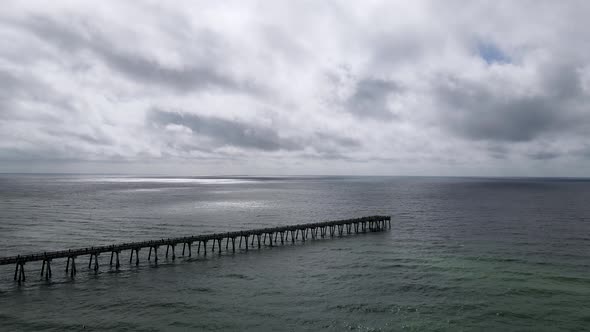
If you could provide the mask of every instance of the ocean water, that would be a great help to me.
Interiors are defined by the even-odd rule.
[[[66,276],[63,262],[53,262],[53,279],[48,283],[39,275],[41,262],[26,264],[27,280],[21,286],[13,281],[14,266],[0,266],[0,331],[187,331],[320,331],[581,331],[590,329],[590,181],[573,179],[362,177],[264,177],[202,178],[52,175],[0,175],[0,256],[199,234],[383,214],[392,215],[392,228],[386,232],[355,235],[237,253],[165,260],[161,254],[158,266],[147,261],[147,252],[140,252],[140,266],[128,264],[128,253],[123,252],[121,269],[108,268],[108,255],[101,256],[99,274],[87,269],[86,257],[78,259],[78,274],[73,281]]]

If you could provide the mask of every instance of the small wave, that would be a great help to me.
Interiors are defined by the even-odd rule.
[[[455,288],[455,287],[442,286],[438,286],[430,284],[412,283],[403,284],[398,287],[397,291],[408,292],[417,292],[429,294],[431,296],[436,296],[436,294],[444,294]]]
[[[530,314],[512,311],[488,311],[488,312],[483,315],[486,316],[507,317],[508,317],[524,319],[532,319],[536,318],[534,316]]]
[[[341,281],[346,281],[355,280],[373,277],[375,275],[372,273],[345,273],[347,274],[342,274],[335,277],[334,276],[334,280]]]
[[[326,250],[331,251],[352,251],[352,248],[348,247],[339,247],[337,248],[329,248]]]
[[[194,288],[190,288],[190,292],[191,291],[202,293],[209,293],[213,292],[213,289],[205,287],[196,287]]]
[[[540,297],[550,297],[565,293],[562,291],[558,291],[547,289],[528,287],[523,287],[521,288],[511,288],[504,292],[501,296],[511,296],[515,295],[531,297],[531,298]]]
[[[243,274],[235,273],[232,273],[224,275],[224,277],[238,279],[250,280],[254,280],[254,278],[247,276]]]
[[[345,311],[349,313],[359,313],[357,312],[366,313],[386,313],[391,311],[388,306],[381,306],[374,304],[363,303],[359,304],[351,304],[337,305],[332,307],[331,309],[335,309]]]
[[[505,257],[491,257],[481,256],[478,256],[474,257],[467,257],[464,259],[473,261],[490,262],[504,262],[511,263],[515,262],[528,263],[530,262],[521,259]]]
[[[544,278],[547,279],[554,281],[566,283],[575,283],[586,284],[590,284],[590,278],[577,277],[559,276],[550,276]]]

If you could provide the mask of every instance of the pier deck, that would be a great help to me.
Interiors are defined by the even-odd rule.
[[[132,263],[135,254],[135,264],[139,264],[139,251],[144,248],[149,249],[148,260],[153,256],[156,264],[158,260],[158,247],[166,246],[166,258],[171,254],[172,260],[176,258],[175,248],[178,244],[183,244],[182,255],[188,250],[188,257],[192,256],[192,245],[198,243],[197,254],[200,253],[202,244],[204,255],[207,255],[207,242],[212,242],[211,251],[214,252],[217,245],[218,253],[222,253],[222,243],[225,239],[225,250],[229,251],[230,242],[232,252],[236,251],[236,240],[239,240],[238,249],[253,247],[256,239],[258,248],[264,245],[271,246],[287,242],[304,241],[311,235],[312,239],[337,236],[341,236],[345,234],[381,231],[391,227],[391,216],[371,216],[360,218],[283,226],[239,231],[163,239],[75,249],[45,252],[6,257],[0,257],[0,265],[6,265],[15,264],[14,280],[20,282],[25,280],[24,265],[28,262],[42,261],[41,275],[48,279],[52,277],[51,263],[53,259],[67,258],[66,272],[73,278],[76,273],[76,258],[80,256],[89,256],[88,269],[92,268],[97,272],[99,267],[98,256],[103,253],[110,253],[110,266],[114,265],[112,260],[116,257],[115,266],[120,267],[119,254],[123,251],[130,251],[129,263]]]

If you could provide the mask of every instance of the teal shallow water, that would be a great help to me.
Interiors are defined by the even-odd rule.
[[[0,270],[0,319],[2,331],[81,330],[157,331],[162,330],[268,330],[444,331],[506,330],[511,331],[581,331],[590,326],[590,286],[588,202],[590,182],[580,181],[513,179],[357,178],[263,179],[204,183],[192,181],[124,181],[63,177],[1,177],[0,182],[0,254],[78,246],[89,241],[98,244],[182,234],[185,230],[191,234],[384,213],[392,215],[392,231],[357,235],[231,254],[164,261],[155,268],[142,257],[139,267],[129,266],[124,255],[121,271],[109,270],[106,257],[101,257],[101,272],[94,276],[80,261],[77,280],[69,281],[56,263],[52,282],[47,283],[38,276],[40,266],[27,265],[28,281],[19,287],[12,282],[12,268]]]

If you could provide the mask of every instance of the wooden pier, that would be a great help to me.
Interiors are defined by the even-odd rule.
[[[197,243],[197,255],[203,251],[203,255],[207,255],[207,244],[211,243],[210,251],[215,253],[216,247],[219,255],[222,251],[222,244],[225,240],[225,252],[235,252],[236,248],[246,250],[256,247],[260,249],[263,245],[272,247],[280,244],[291,243],[322,238],[340,236],[347,234],[373,232],[382,231],[391,227],[391,216],[371,216],[361,218],[303,224],[220,233],[128,243],[95,247],[38,253],[6,257],[0,257],[0,265],[15,265],[14,280],[20,283],[26,280],[24,265],[29,262],[42,261],[41,276],[47,280],[52,277],[51,262],[55,259],[67,259],[65,270],[73,279],[77,272],[76,262],[79,256],[88,256],[88,268],[96,272],[99,268],[98,255],[105,253],[110,253],[110,266],[120,267],[120,255],[122,251],[129,251],[129,263],[139,265],[139,253],[141,249],[149,249],[147,260],[158,263],[158,249],[166,246],[165,257],[174,260],[176,256],[176,245],[182,245],[182,257],[186,254],[191,258],[193,245]]]

